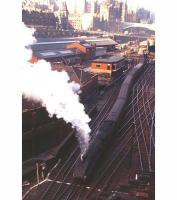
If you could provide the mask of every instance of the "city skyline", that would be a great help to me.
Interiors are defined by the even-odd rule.
[[[47,19],[37,23],[42,24],[46,23],[48,25],[50,24],[56,26],[61,29],[66,30],[70,28],[73,28],[77,30],[94,30],[115,31],[119,30],[120,31],[123,26],[122,23],[126,22],[133,23],[137,23],[150,24],[154,23],[155,18],[153,13],[147,9],[142,7],[137,8],[137,10],[132,10],[126,0],[124,2],[120,0],[100,0],[102,1],[94,0],[80,0],[82,1],[75,0],[70,4],[71,0],[42,0],[44,1],[38,0],[32,1],[26,1],[27,4],[25,9],[29,11],[34,10],[35,12],[39,12],[42,10],[45,12],[49,12],[51,16]],[[37,13],[36,16],[33,12],[32,23],[36,23]],[[53,21],[49,20],[53,17]],[[26,12],[26,17],[28,14]],[[40,17],[42,18],[46,16]]]
[[[151,12],[155,12],[154,1],[152,0],[127,0],[128,7],[131,9],[136,10],[139,8],[143,8],[142,7],[151,11]],[[76,5],[81,7],[82,5],[81,1],[84,2],[85,0],[59,0],[60,1],[66,1],[67,3],[68,9],[73,11]],[[98,0],[98,2],[102,2],[107,0]],[[120,0],[120,2],[123,1],[121,2],[126,2],[126,0]],[[86,0],[89,2],[90,2],[95,0]],[[79,5],[78,3],[79,1]]]
[[[130,8],[136,9],[140,7],[142,7],[151,11],[151,12],[155,12],[154,0],[127,0],[127,4],[128,4]]]
[[[124,2],[128,1],[127,2],[129,9],[135,10],[139,8],[143,8],[142,7],[146,9],[150,10],[150,11],[155,13],[155,11],[154,0],[121,0],[119,1],[122,2],[120,1]],[[80,10],[80,7],[81,9],[83,3],[82,2],[86,1],[84,0],[54,0],[60,6],[63,1],[66,1],[68,8],[71,11],[69,12],[73,12],[76,6],[78,6]],[[40,2],[42,4],[46,4],[50,2],[50,0],[31,0],[34,2]],[[99,4],[100,3],[104,1],[108,1],[106,0],[98,0]],[[93,1],[95,0],[86,0],[89,2]]]

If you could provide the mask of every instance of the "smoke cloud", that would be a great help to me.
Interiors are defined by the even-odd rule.
[[[22,92],[25,97],[32,99],[36,101],[40,101],[42,105],[46,107],[50,117],[54,115],[58,118],[63,118],[67,123],[71,123],[73,128],[76,128],[76,135],[79,141],[80,147],[82,153],[88,146],[90,129],[88,124],[90,120],[88,116],[85,112],[84,106],[79,102],[80,85],[74,82],[69,82],[70,79],[67,73],[63,71],[61,72],[56,71],[52,71],[51,67],[49,63],[43,60],[41,60],[34,64],[27,61],[31,58],[32,54],[31,50],[27,49],[26,46],[34,42],[34,38],[32,36],[34,30],[32,30],[23,25],[23,28],[26,39],[24,42],[24,56],[22,72]]]

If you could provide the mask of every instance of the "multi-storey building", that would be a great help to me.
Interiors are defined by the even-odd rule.
[[[127,14],[127,18],[126,21],[128,22],[132,22],[136,23],[137,21],[137,17],[136,12],[132,11],[134,10],[129,10]]]
[[[69,22],[72,27],[77,30],[81,30],[82,28],[82,15],[75,13],[73,14],[69,14],[68,19]]]
[[[109,0],[107,1],[103,1],[100,5],[100,21],[101,27],[99,27],[103,30],[113,31],[117,31],[118,27],[119,22],[120,24],[122,13],[122,5],[123,5],[120,1],[114,0]]]
[[[60,28],[65,30],[69,28],[69,24],[68,19],[69,14],[66,2],[64,0],[64,3],[63,1],[59,11],[59,26],[62,27]]]
[[[136,11],[137,17],[138,22],[142,22],[149,23],[150,19],[150,11],[147,10],[143,8],[140,8]]]
[[[125,1],[127,2],[121,2],[121,22],[126,22],[127,20],[127,10],[128,12],[127,0]]]
[[[85,13],[91,13],[91,2],[89,2],[85,0]]]

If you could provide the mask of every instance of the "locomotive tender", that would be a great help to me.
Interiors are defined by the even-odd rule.
[[[121,86],[121,88],[118,96],[111,110],[106,118],[101,125],[97,132],[95,137],[90,143],[88,148],[86,152],[83,153],[77,162],[75,166],[75,169],[73,174],[74,178],[84,181],[88,178],[93,171],[95,167],[102,155],[107,146],[110,142],[113,135],[120,122],[120,119],[123,113],[123,108],[124,108],[129,96],[129,92],[131,87],[133,83],[144,67],[144,63],[142,62],[133,67],[133,69],[129,71],[126,77]]]

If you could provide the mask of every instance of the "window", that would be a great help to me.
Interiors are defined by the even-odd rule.
[[[105,74],[104,72],[101,76],[104,78],[110,78],[110,74]]]
[[[110,70],[110,64],[107,65],[107,70]]]
[[[96,64],[96,68],[100,68],[100,64]]]

